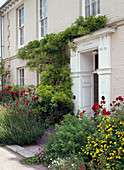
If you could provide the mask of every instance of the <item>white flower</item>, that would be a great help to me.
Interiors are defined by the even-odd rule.
[[[74,166],[74,164],[71,165]]]
[[[47,167],[50,168],[50,165]]]

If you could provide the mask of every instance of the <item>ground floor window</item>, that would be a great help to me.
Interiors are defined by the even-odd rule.
[[[24,68],[20,68],[19,70],[18,68],[18,84],[19,86],[23,86],[24,84]]]

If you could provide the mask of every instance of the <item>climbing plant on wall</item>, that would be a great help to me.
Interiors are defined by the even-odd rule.
[[[80,16],[70,27],[68,27],[63,31],[56,34],[50,33],[52,34],[47,34],[44,38],[39,41],[37,40],[30,42],[24,47],[18,50],[18,58],[21,59],[28,60],[26,64],[26,67],[28,67],[32,70],[36,70],[40,72],[41,72],[41,83],[38,88],[38,92],[40,97],[39,101],[42,102],[46,102],[47,104],[42,107],[43,111],[48,111],[47,107],[48,107],[48,102],[51,109],[52,108],[56,107],[60,104],[61,105],[64,101],[64,105],[68,108],[70,108],[70,112],[72,110],[73,106],[71,99],[73,95],[71,91],[72,81],[70,77],[70,69],[68,68],[69,60],[69,49],[68,45],[70,41],[71,43],[71,48],[75,49],[75,46],[73,42],[73,39],[84,35],[89,34],[96,30],[98,30],[105,27],[106,26],[107,18],[104,16],[99,16],[97,17],[93,16],[87,17],[85,20],[84,18]]]

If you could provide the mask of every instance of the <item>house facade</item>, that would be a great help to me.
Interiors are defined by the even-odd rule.
[[[124,69],[124,49],[123,45],[124,39],[124,2],[120,0],[60,0],[9,0],[0,7],[0,11],[2,28],[2,32],[1,37],[2,41],[1,45],[2,57],[6,64],[6,68],[10,70],[10,75],[8,79],[11,85],[27,85],[34,84],[36,87],[39,83],[39,75],[36,71],[32,72],[25,68],[24,68],[26,61],[21,60],[17,59],[17,55],[18,49],[24,46],[29,42],[35,40],[40,40],[45,35],[51,33],[57,33],[63,30],[72,24],[76,19],[79,16],[87,17],[91,15],[104,15],[108,18],[107,27],[103,29],[96,31],[91,35],[88,35],[77,38],[74,41],[77,47],[76,52],[70,50],[70,61],[71,75],[74,83],[72,90],[75,96],[75,114],[78,109],[85,109],[87,113],[92,113],[91,107],[95,102],[99,102],[103,99],[106,100],[106,107],[109,108],[109,103],[116,98],[116,96],[120,95],[124,96],[124,90],[123,86],[124,82],[124,75],[123,77]]]

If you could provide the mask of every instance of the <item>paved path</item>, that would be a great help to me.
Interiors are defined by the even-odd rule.
[[[27,165],[23,165],[19,162],[22,158],[20,155],[9,150],[4,147],[0,147],[0,170],[48,170],[48,168],[44,167],[41,165],[31,166]]]

